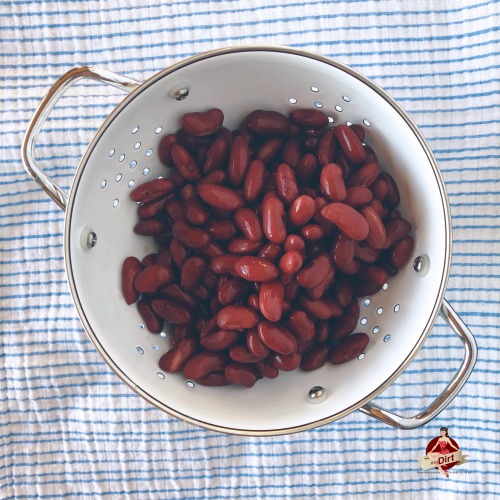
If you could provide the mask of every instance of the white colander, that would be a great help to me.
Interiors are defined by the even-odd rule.
[[[333,60],[315,54],[284,47],[249,46],[217,50],[192,57],[162,71],[142,84],[106,71],[88,67],[75,68],[60,78],[44,98],[29,126],[23,145],[23,162],[29,173],[66,213],[64,242],[67,275],[76,308],[89,337],[116,374],[147,401],[172,415],[206,428],[234,434],[267,435],[290,433],[322,425],[338,419],[357,409],[396,427],[415,428],[434,418],[456,395],[471,373],[478,353],[474,337],[444,299],[450,265],[451,247],[451,225],[448,201],[439,168],[423,136],[402,108],[387,94],[361,74]],[[373,297],[360,299],[361,315],[357,331],[365,331],[371,339],[361,358],[335,367],[329,363],[314,372],[283,372],[276,380],[262,379],[251,390],[235,386],[217,388],[200,386],[176,374],[162,373],[157,362],[170,345],[168,330],[157,336],[146,331],[135,305],[128,306],[122,297],[120,275],[123,260],[130,255],[143,256],[156,250],[155,241],[136,235],[132,230],[136,220],[136,205],[128,196],[133,186],[166,173],[157,156],[162,135],[177,130],[183,113],[218,107],[225,112],[225,125],[232,130],[253,109],[271,109],[287,114],[296,107],[319,107],[337,123],[348,122],[364,124],[367,142],[375,149],[382,169],[391,173],[398,185],[402,200],[400,211],[412,224],[415,247],[410,264]],[[70,85],[83,78],[92,78],[131,92],[105,120],[88,147],[78,167],[69,197],[37,167],[34,157],[35,140],[52,107]],[[404,418],[369,403],[401,374],[422,346],[440,311],[465,345],[463,365],[443,393],[426,409],[412,418]]]

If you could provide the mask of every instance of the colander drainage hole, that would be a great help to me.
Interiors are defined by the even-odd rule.
[[[152,349],[155,351],[156,351],[160,348],[156,345],[152,345]]]
[[[335,107],[336,111],[341,112],[343,111],[343,109],[340,105],[336,105]]]
[[[143,175],[148,175],[150,171],[150,170],[149,168],[145,168],[143,171]]]
[[[370,120],[369,122],[366,118],[365,120],[364,118],[363,123],[366,127],[370,127],[371,125]]]
[[[132,169],[136,167],[137,163],[135,160],[133,161],[131,161],[130,165],[130,169],[131,167]]]
[[[389,286],[388,283],[386,283],[382,286],[382,290],[384,290],[384,291],[388,289]]]
[[[166,338],[167,335],[166,332],[162,331],[161,333],[160,331],[160,337],[162,338]]]
[[[381,315],[383,312],[384,311],[382,307],[378,307],[376,311],[377,315]]]
[[[297,99],[293,98],[290,98],[288,99],[289,103],[294,104],[298,103],[297,102]]]
[[[144,323],[140,322],[142,323],[139,323],[139,327],[140,329],[144,329],[145,327]]]
[[[106,180],[102,180],[101,185],[101,187],[102,189],[106,187],[107,183],[107,182]]]
[[[394,307],[394,312],[396,313],[400,311],[400,305],[398,304],[397,303]]]
[[[367,322],[368,321],[366,317],[364,317],[360,319],[360,323],[361,325],[365,325]]]
[[[117,174],[115,180],[116,178],[116,182],[119,182],[122,178],[122,174],[118,173],[120,174]]]
[[[114,208],[118,207],[119,203],[119,200],[118,199],[114,199],[113,202],[113,206]]]
[[[321,102],[317,101],[314,103],[315,107],[320,108],[324,107],[323,106],[323,104]]]
[[[389,335],[384,336],[383,340],[384,342],[388,342],[391,338],[392,337],[388,334]]]
[[[365,355],[365,353],[361,353],[360,355],[359,353],[358,360],[360,360],[364,359]]]
[[[375,334],[379,333],[380,329],[378,326],[375,326],[372,330],[373,333]]]
[[[189,388],[193,388],[195,387],[195,383],[193,381],[189,380],[187,382],[186,380],[186,384]]]
[[[365,307],[366,306],[369,306],[371,303],[371,299],[367,298],[366,298],[363,303]]]
[[[136,150],[140,148],[141,147],[141,143],[139,142],[138,142],[134,145],[134,149],[136,149]]]
[[[153,153],[153,150],[152,149],[148,149],[146,152],[146,156],[150,157]]]
[[[342,99],[346,102],[350,102],[351,100],[349,96],[345,95],[341,97],[343,98]]]
[[[163,128],[160,126],[156,128],[155,133],[158,134],[162,132]]]
[[[165,375],[161,372],[157,372],[157,374],[158,378],[163,379],[165,379]]]
[[[315,87],[316,86],[311,86],[310,89],[312,92],[319,92],[319,88]]]
[[[346,121],[346,125],[349,126],[353,125],[352,124],[352,122],[348,121]]]
[[[334,118],[330,116],[328,118],[329,123],[333,123],[334,122]]]
[[[144,350],[140,347],[136,347],[136,351],[141,355],[145,354],[144,353]]]
[[[133,187],[135,183],[134,180],[130,180],[128,183],[128,187],[131,188]]]
[[[109,157],[112,157],[115,153],[115,149],[111,149],[108,154]]]
[[[125,159],[125,155],[123,154],[121,154],[119,158],[119,162],[123,162]]]
[[[132,134],[136,134],[139,130],[139,126],[135,126],[132,131]]]

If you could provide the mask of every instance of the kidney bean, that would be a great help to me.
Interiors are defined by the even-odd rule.
[[[194,326],[191,324],[187,325],[182,325],[184,326],[177,325],[173,327],[172,332],[172,347],[176,347],[180,342],[182,340],[188,338],[192,338],[194,335]]]
[[[388,210],[387,208],[387,211],[386,220],[389,221],[402,218],[400,213],[398,210],[392,209],[394,210]]]
[[[221,351],[235,344],[239,337],[240,333],[234,330],[216,330],[215,332],[211,332],[205,335],[200,335],[200,343],[201,347],[208,351]]]
[[[285,283],[285,300],[290,301],[294,301],[298,295],[299,289],[300,291],[300,286],[296,280],[295,276],[289,282]]]
[[[169,216],[173,221],[182,221],[186,220],[185,212],[183,203],[177,200],[166,200],[164,208]]]
[[[173,272],[169,267],[157,265],[151,265],[140,271],[136,276],[134,280],[134,286],[137,291],[143,293],[150,293],[154,292],[163,286],[171,282],[173,278]]]
[[[241,330],[251,328],[257,325],[259,317],[255,310],[244,306],[239,306],[232,305],[222,308],[217,315],[217,324],[221,329],[228,330]]]
[[[323,166],[329,163],[333,163],[335,159],[337,148],[337,140],[335,127],[332,127],[325,132],[319,141],[317,148],[317,154],[318,160],[320,165]]]
[[[297,227],[301,227],[309,221],[314,215],[316,210],[316,206],[313,198],[309,196],[305,195],[301,195],[294,200],[288,213],[291,224]]]
[[[386,249],[394,245],[398,241],[404,238],[409,235],[412,229],[411,224],[406,220],[401,218],[399,219],[393,219],[388,222],[385,226],[386,232],[386,240],[383,248]]]
[[[223,136],[221,135],[215,137],[215,138],[209,146],[206,151],[205,158],[202,170],[204,174],[208,174],[213,172],[222,167],[227,156],[229,148],[229,144]]]
[[[333,227],[330,221],[323,216],[321,212],[322,209],[330,203],[322,196],[318,196],[314,199],[316,207],[316,212],[313,218],[315,222],[321,225],[326,229]]]
[[[201,178],[201,174],[196,162],[187,149],[180,144],[174,143],[171,148],[171,155],[175,166],[184,179],[190,182],[198,182]]]
[[[353,332],[356,327],[358,319],[358,316],[348,315],[343,315],[342,317],[333,319],[330,326],[330,336],[329,334],[331,340],[339,340],[347,336]]]
[[[199,257],[195,256],[186,260],[182,268],[181,273],[180,283],[182,288],[187,292],[191,292],[197,288],[200,282],[202,277],[206,270],[207,265],[205,261]]]
[[[330,325],[329,321],[325,320],[318,320],[320,321],[316,321],[316,325],[315,326],[316,330],[315,341],[321,343],[326,342],[328,338],[330,329]]]
[[[331,261],[327,253],[322,253],[316,257],[307,265],[303,267],[297,275],[297,280],[300,285],[305,288],[312,288],[320,284],[325,278],[331,268]]]
[[[306,312],[319,319],[329,319],[333,317],[340,317],[342,314],[342,310],[338,304],[332,299],[328,298],[323,298],[316,300],[311,299],[303,294],[299,299],[299,303]]]
[[[369,342],[369,336],[365,333],[355,333],[341,340],[337,345],[333,347],[332,351],[329,357],[330,362],[335,365],[340,364],[358,357],[365,349]]]
[[[321,111],[317,109],[296,109],[291,112],[289,116],[291,121],[296,124],[300,127],[303,128],[320,129],[328,125],[328,117]]]
[[[211,372],[224,370],[228,361],[226,353],[203,351],[195,354],[189,358],[183,368],[184,378],[196,380],[201,378],[207,375]]]
[[[386,239],[386,233],[384,225],[381,219],[377,213],[371,206],[366,206],[361,209],[361,213],[366,220],[368,224],[369,228],[369,233],[366,239],[366,241],[369,245],[375,249],[380,249],[384,246]]]
[[[208,260],[214,259],[214,258],[224,254],[224,248],[216,243],[214,242],[209,242],[207,245],[201,248],[197,249],[197,252],[203,257]]]
[[[384,200],[383,199],[384,203],[388,208],[393,209],[399,205],[400,201],[400,194],[396,183],[393,177],[389,173],[385,172],[379,175],[379,179],[385,181],[388,185],[388,193]]]
[[[174,134],[166,134],[162,139],[159,146],[159,158],[162,164],[172,169],[174,166],[172,158],[170,154],[170,151],[173,144],[178,142],[177,136]]]
[[[223,112],[220,109],[214,108],[204,112],[193,112],[184,114],[181,120],[181,124],[184,130],[189,134],[195,136],[205,136],[213,134],[221,128],[223,122],[224,116]]]
[[[239,363],[248,364],[253,364],[259,361],[263,361],[268,355],[269,353],[268,349],[266,354],[262,356],[258,356],[248,350],[246,346],[242,345],[237,345],[229,348],[229,357],[234,361]]]
[[[274,281],[278,276],[278,270],[276,266],[267,260],[251,256],[243,256],[237,260],[234,266],[236,273],[242,278],[249,281],[261,282]]]
[[[381,201],[380,200],[375,198],[369,204],[370,207],[373,208],[378,215],[381,220],[384,220],[387,216],[390,210],[383,206]]]
[[[283,144],[283,139],[279,138],[270,138],[261,144],[258,149],[256,154],[256,158],[266,164],[270,163],[277,155],[281,148]]]
[[[149,219],[143,219],[138,221],[134,227],[133,230],[136,234],[144,236],[149,236],[158,235],[164,231],[164,225],[160,220],[153,218]]]
[[[329,270],[327,275],[323,279],[320,284],[316,286],[305,290],[308,296],[312,299],[317,299],[321,298],[328,288],[333,280],[335,275],[335,272],[332,266]]]
[[[333,262],[339,270],[348,275],[355,274],[359,268],[359,263],[354,260],[354,255],[356,244],[356,242],[343,233],[340,233],[334,241],[331,254]]]
[[[294,352],[289,354],[275,353],[271,354],[267,360],[269,363],[277,369],[283,371],[292,371],[296,369],[300,365],[301,361],[301,356],[298,352]]]
[[[212,219],[207,222],[205,228],[213,239],[220,241],[227,241],[232,239],[235,235],[237,230],[236,227],[232,221],[227,219]]]
[[[375,285],[380,288],[386,283],[388,278],[388,274],[386,270],[378,266],[373,265],[371,266],[365,266],[361,267],[356,276],[364,282]]]
[[[210,269],[216,274],[230,274],[234,276],[238,276],[237,275],[235,268],[236,263],[240,257],[235,255],[227,254],[223,254],[223,255],[216,257],[211,261],[210,265]]]
[[[377,179],[380,173],[380,169],[377,163],[372,163],[364,165],[352,174],[347,181],[347,187],[370,187],[373,182]]]
[[[217,288],[217,297],[219,302],[224,306],[234,304],[247,293],[249,282],[236,278],[232,279],[229,279],[222,284]]]
[[[219,387],[231,385],[231,384],[225,377],[223,372],[212,372],[200,378],[196,382],[200,385],[210,387]]]
[[[234,220],[236,224],[242,232],[245,237],[254,242],[259,242],[262,240],[263,234],[261,222],[256,213],[252,210],[248,208],[243,208],[236,211],[234,215]]]
[[[285,163],[281,163],[278,167],[276,174],[276,186],[278,194],[283,201],[289,206],[291,205],[298,195],[298,188],[294,170],[290,166]]]
[[[284,253],[279,262],[279,268],[282,273],[282,281],[288,283],[297,272],[301,269],[304,259],[302,254],[296,251],[292,250]]]
[[[279,370],[275,367],[269,362],[269,361],[266,360],[255,363],[253,367],[262,378],[268,378],[272,379],[277,378],[279,374]]]
[[[290,354],[297,351],[297,343],[295,338],[284,326],[264,320],[258,323],[258,334],[261,341],[270,349],[281,354]]]
[[[216,184],[204,184],[202,185],[198,185],[197,190],[199,196],[204,202],[213,207],[226,211],[233,212],[243,207],[244,203],[243,198],[235,190]]]
[[[151,265],[156,264],[156,259],[157,261],[158,254],[154,253],[152,253],[147,255],[142,259],[141,263],[143,267],[147,267]]]
[[[157,216],[163,209],[167,198],[163,197],[158,199],[147,202],[140,205],[137,210],[137,214],[140,219],[149,219]]]
[[[390,252],[390,261],[392,265],[398,269],[402,268],[406,265],[413,251],[414,247],[414,240],[411,236],[407,236],[396,243],[392,248]]]
[[[262,246],[262,242],[260,241],[255,242],[248,239],[244,237],[239,237],[234,239],[229,243],[228,247],[228,251],[234,254],[239,255],[246,255],[254,253],[258,251]]]
[[[373,195],[369,188],[364,187],[360,186],[350,187],[346,189],[346,196],[343,201],[346,204],[352,207],[357,207],[368,204],[372,201]]]
[[[304,140],[303,147],[306,152],[315,152],[317,149],[319,141],[319,139],[315,137],[306,137]]]
[[[188,293],[182,290],[179,285],[175,283],[172,283],[168,285],[161,288],[160,291],[162,295],[191,309],[195,309],[196,303],[192,296]]]
[[[122,292],[126,302],[129,305],[136,302],[139,298],[140,294],[134,286],[134,282],[137,276],[142,270],[142,264],[136,257],[130,256],[125,259],[122,266],[121,282],[122,286]]]
[[[354,282],[353,293],[355,297],[360,297],[369,296],[374,294],[378,292],[382,287],[375,283],[363,282]]]
[[[312,339],[315,334],[315,326],[313,322],[305,312],[301,310],[295,310],[288,316],[287,324],[290,329],[295,335],[299,339],[306,341]]]
[[[229,184],[236,187],[242,184],[248,169],[250,158],[250,149],[247,140],[242,136],[238,136],[233,139],[229,149],[229,155],[227,173]]]
[[[224,373],[225,378],[232,384],[242,385],[248,388],[252,387],[256,382],[257,379],[254,370],[249,366],[241,363],[231,362],[226,366]]]
[[[284,248],[285,252],[295,251],[303,255],[305,254],[305,243],[304,239],[300,236],[295,234],[290,234],[286,239],[284,244]]]
[[[213,170],[206,175],[199,181],[198,185],[209,184],[222,184],[225,182],[226,178],[226,174],[224,171],[217,169],[218,170]]]
[[[336,135],[338,142],[349,162],[354,165],[360,165],[366,160],[366,153],[360,139],[352,128],[346,125],[341,124],[336,127]]]
[[[255,255],[259,258],[265,259],[273,263],[277,262],[281,256],[283,252],[282,246],[272,243],[268,243],[260,248],[259,252]]]
[[[145,203],[150,202],[159,198],[163,198],[173,192],[175,188],[174,184],[171,179],[159,178],[139,185],[131,191],[130,198],[134,201],[140,203]]]
[[[322,367],[326,362],[330,354],[331,348],[330,344],[326,343],[317,343],[306,352],[303,354],[300,365],[304,371],[310,371],[318,369]]]
[[[176,347],[171,349],[166,353],[162,355],[159,361],[159,365],[162,370],[171,373],[180,372],[190,357],[192,357],[198,348],[198,342],[193,338],[187,338],[180,341]]]
[[[366,239],[369,233],[369,227],[367,221],[361,214],[351,207],[341,202],[334,202],[324,207],[321,211],[321,215],[334,224],[350,238],[359,241]]]
[[[192,313],[184,306],[168,299],[160,298],[154,298],[151,302],[152,309],[161,317],[167,321],[175,325],[185,325],[190,323],[192,319]]]
[[[292,168],[296,168],[302,156],[300,141],[296,137],[291,137],[284,142],[283,147],[281,153],[281,160]]]
[[[258,358],[264,359],[269,355],[269,351],[268,347],[263,344],[259,337],[257,328],[253,328],[247,331],[246,338],[246,345],[249,352]],[[235,361],[239,360],[233,358]]]
[[[205,231],[199,228],[191,226],[183,221],[178,221],[172,226],[174,235],[176,239],[186,246],[190,248],[200,248],[205,246],[209,243],[210,239],[209,234]]]
[[[159,333],[162,331],[164,324],[163,320],[155,313],[151,307],[149,299],[142,299],[137,303],[137,307],[140,315],[143,320],[146,327],[151,333]]]
[[[263,189],[266,176],[266,170],[263,162],[257,158],[251,161],[246,174],[243,185],[243,197],[248,201],[254,201],[259,196]]]
[[[379,178],[370,186],[370,190],[372,191],[374,198],[379,199],[377,200],[383,201],[386,197],[388,195],[389,189],[388,183],[383,179],[380,179],[380,175]]]
[[[287,234],[285,225],[283,220],[284,214],[284,206],[282,201],[276,196],[270,196],[262,202],[263,231],[266,236],[272,243],[281,244],[285,241]]]
[[[309,242],[313,242],[317,241],[321,239],[325,236],[325,229],[321,225],[317,224],[311,224],[304,226],[301,230],[301,234],[305,240]]]
[[[255,111],[248,121],[248,128],[253,132],[259,135],[262,135],[274,137],[283,137],[288,135],[290,130],[290,123],[287,117],[280,113],[275,111]]]
[[[352,299],[353,291],[352,281],[345,277],[341,276],[336,279],[335,283],[335,287],[333,291],[332,298],[343,308],[347,306]]]
[[[380,256],[380,252],[372,247],[367,242],[363,241],[364,242],[356,242],[354,249],[354,255],[359,259],[367,263],[372,263],[376,261]]]
[[[195,196],[195,192],[193,184],[186,184],[178,191],[180,192],[180,196],[185,202],[191,199]]]
[[[336,163],[329,163],[324,165],[320,174],[320,184],[323,195],[330,201],[341,201],[345,199],[346,195],[346,188],[343,177],[342,169]]]
[[[198,226],[204,224],[208,221],[209,217],[209,213],[208,212],[195,197],[193,197],[185,203],[186,219],[192,224]]]
[[[349,125],[350,129],[355,133],[361,142],[363,142],[365,138],[365,131],[364,127],[358,124],[353,124]]]
[[[278,280],[275,281],[262,283],[259,293],[259,309],[263,316],[268,320],[272,322],[276,322],[280,320],[283,312],[284,292],[284,286],[282,282]]]
[[[307,153],[300,160],[297,165],[296,169],[297,173],[297,177],[300,183],[307,183],[311,181],[317,169],[318,160],[315,154]]]

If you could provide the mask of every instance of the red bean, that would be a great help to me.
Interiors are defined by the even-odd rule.
[[[174,348],[170,349],[167,353],[163,354],[159,361],[159,365],[162,370],[171,373],[180,372],[186,363],[194,354],[198,348],[198,342],[193,338],[187,338],[180,341],[178,345]]]
[[[284,214],[284,206],[282,201],[276,196],[270,196],[264,200],[262,204],[263,230],[265,235],[272,243],[279,244],[284,243],[287,235],[286,228],[283,220]]]
[[[411,224],[407,220],[400,218],[390,220],[385,226],[386,232],[386,241],[383,248],[386,249],[394,245],[398,241],[404,238],[409,235],[412,229]]]
[[[174,183],[170,179],[160,178],[145,183],[138,186],[131,191],[130,197],[133,201],[143,203],[150,202],[159,198],[162,198],[172,193],[175,188]]]
[[[282,246],[273,243],[269,243],[260,248],[260,249],[256,256],[259,258],[265,259],[275,264],[280,258],[283,253]]]
[[[259,307],[262,314],[266,319],[272,322],[276,322],[280,320],[283,312],[284,290],[284,286],[282,282],[278,280],[270,282],[264,283],[260,286],[259,297]]]
[[[254,370],[250,366],[243,364],[234,362],[230,362],[226,367],[224,373],[225,378],[231,383],[238,385],[242,385],[248,388],[252,387],[256,382],[257,379]]]
[[[240,237],[232,240],[228,246],[228,251],[234,254],[239,255],[246,255],[251,254],[257,252],[261,248],[263,243],[260,241],[252,241],[244,237]]]
[[[261,161],[265,164],[267,164],[273,160],[280,150],[283,144],[283,139],[279,138],[271,138],[262,143],[257,152],[256,158]]]
[[[259,361],[263,361],[268,355],[269,351],[262,356],[258,356],[249,350],[246,346],[241,345],[237,345],[229,348],[229,357],[234,361],[239,363],[248,364],[253,364]]]
[[[135,226],[134,225],[133,231],[137,234],[144,236],[152,236],[161,234],[164,230],[164,224],[160,220],[154,218],[139,220]]]
[[[361,242],[356,242],[354,249],[354,256],[363,261],[368,263],[372,263],[376,261],[380,256],[380,252],[372,247],[365,241]]]
[[[216,257],[211,261],[210,265],[210,269],[216,274],[229,274],[237,276],[235,265],[239,258],[238,256],[229,254],[223,254],[223,255]]]
[[[307,195],[303,195],[296,198],[293,203],[289,211],[289,219],[292,224],[297,227],[301,227],[309,221],[313,216],[316,210],[316,206],[313,198]]]
[[[158,199],[147,202],[140,205],[137,210],[137,214],[140,219],[147,219],[152,218],[158,215],[163,209],[166,202],[166,196]]]
[[[177,221],[182,221],[186,220],[184,205],[183,203],[177,200],[167,200],[164,205],[165,210],[172,220]]]
[[[361,209],[361,213],[366,220],[368,224],[369,228],[369,233],[366,239],[367,243],[375,249],[382,249],[386,241],[386,233],[384,225],[381,219],[377,213],[371,206],[366,206]]]
[[[343,233],[340,233],[334,241],[332,248],[332,259],[337,268],[345,274],[351,275],[356,273],[359,268],[359,263],[354,260],[354,255],[356,242]]]
[[[278,276],[278,270],[275,265],[265,259],[249,256],[244,256],[237,260],[234,266],[236,273],[242,278],[249,281],[261,282],[274,281]]]
[[[298,139],[294,137],[290,137],[292,138],[287,139],[283,146],[281,153],[281,158],[284,163],[288,164],[291,168],[296,168],[302,156],[302,153],[300,143]]]
[[[365,349],[369,342],[369,336],[365,333],[355,333],[341,340],[337,345],[333,347],[332,351],[329,357],[330,362],[335,365],[340,364],[358,357]]]
[[[227,172],[229,184],[233,186],[239,186],[242,184],[248,169],[250,158],[250,149],[247,141],[243,136],[238,136],[234,138],[229,150],[229,158]]]
[[[380,169],[377,163],[371,163],[364,165],[350,176],[347,182],[347,187],[369,187],[376,180],[380,173]]]
[[[364,282],[375,285],[376,287],[381,288],[385,282],[386,283],[388,278],[388,274],[386,270],[378,266],[373,265],[360,268],[356,276]]]
[[[246,337],[246,344],[248,349],[251,353],[257,357],[264,358],[269,355],[269,351],[268,347],[263,344],[259,337],[257,328],[252,328],[247,332]]]
[[[283,254],[279,262],[279,267],[282,273],[282,280],[286,283],[290,281],[295,274],[301,269],[304,259],[302,254],[296,251],[292,250]]]
[[[164,321],[155,313],[151,307],[149,299],[141,299],[137,304],[138,311],[142,318],[147,329],[152,333],[160,333],[162,330],[164,325]]]
[[[304,295],[300,297],[299,302],[303,309],[310,314],[319,319],[329,319],[333,317],[340,317],[342,314],[342,310],[338,304],[332,299],[328,298],[323,298],[316,300],[311,299]]]
[[[201,178],[201,174],[196,162],[187,149],[180,144],[174,143],[171,148],[171,155],[175,166],[184,179],[190,182],[198,182]]]
[[[173,226],[173,233],[176,238],[183,244],[188,247],[193,248],[200,248],[205,246],[209,243],[210,239],[209,234],[205,231],[201,229],[191,226],[183,221],[177,221]]]
[[[349,126],[353,132],[357,135],[360,141],[363,142],[365,138],[365,132],[364,127],[358,124],[351,124]]]
[[[243,207],[244,203],[243,198],[235,190],[216,184],[206,184],[202,185],[198,185],[197,191],[201,199],[210,206],[223,210],[233,212]]]
[[[175,283],[170,284],[161,288],[160,291],[162,295],[191,309],[195,309],[196,303],[192,296],[188,293],[182,290],[179,285]]]
[[[370,203],[373,197],[373,194],[369,188],[364,187],[360,186],[350,187],[346,189],[346,196],[343,201],[344,203],[353,207],[361,206]]]
[[[186,201],[185,206],[185,211],[187,220],[192,224],[198,226],[204,224],[208,221],[209,217],[209,213],[199,201],[194,196],[190,200]]]
[[[230,330],[238,330],[238,331],[251,328],[257,325],[259,318],[258,314],[253,309],[243,306],[237,306],[232,305],[222,308],[217,315],[217,324],[221,329]]]
[[[320,284],[328,273],[331,268],[331,261],[327,253],[322,253],[316,257],[298,273],[297,280],[300,285],[305,288],[312,288]]]
[[[305,254],[305,243],[304,239],[300,236],[295,234],[291,234],[286,239],[284,244],[284,248],[285,252],[295,251],[303,255]]]
[[[287,322],[288,327],[290,328],[297,338],[305,341],[309,340],[313,338],[315,334],[315,327],[313,322],[305,312],[300,310],[294,310],[289,316]]]
[[[345,337],[353,332],[357,325],[358,317],[350,315],[343,315],[342,317],[332,320],[330,332],[330,340],[339,340]]]
[[[222,135],[218,135],[209,146],[206,151],[205,158],[202,169],[204,174],[208,174],[213,172],[222,167],[227,156],[229,144],[226,140]],[[225,179],[225,173],[224,176]]]
[[[235,235],[237,230],[235,224],[231,220],[225,219],[220,220],[212,219],[207,222],[205,228],[213,239],[220,241],[227,241],[232,239]]]
[[[283,201],[289,206],[294,202],[298,195],[298,187],[296,179],[294,170],[290,166],[285,163],[281,163],[278,167],[276,174],[276,185],[278,194]]]
[[[317,149],[317,157],[320,165],[323,166],[329,163],[333,163],[335,159],[337,148],[337,141],[335,127],[332,127],[325,132],[321,138],[318,144]]]
[[[219,109],[215,108],[204,112],[193,112],[184,114],[181,120],[181,124],[184,130],[189,134],[195,136],[205,136],[213,134],[221,128],[223,122],[224,116],[223,112]]]
[[[216,330],[215,332],[211,332],[205,335],[200,335],[200,346],[209,351],[220,351],[225,349],[235,344],[239,337],[240,333],[234,330]]]
[[[273,137],[280,137],[287,136],[290,130],[290,123],[287,117],[276,111],[255,111],[248,121],[248,128],[253,132],[257,134]]]
[[[152,309],[161,317],[167,321],[175,325],[185,325],[190,323],[192,319],[192,314],[185,306],[167,299],[159,298],[154,298],[151,303]]]
[[[336,136],[339,144],[348,161],[354,165],[360,165],[365,161],[366,155],[362,142],[354,131],[347,125],[340,124],[336,128]]]
[[[196,380],[201,378],[207,375],[211,372],[224,370],[228,362],[226,353],[201,351],[195,354],[188,360],[184,366],[183,370],[184,378]]]
[[[241,298],[242,298],[247,291],[249,286],[249,282],[236,278],[232,279],[229,279],[219,286],[217,290],[217,297],[219,302],[224,306],[234,304]]]
[[[396,183],[393,177],[388,173],[383,173],[379,175],[379,179],[384,180],[388,185],[388,193],[384,200],[384,204],[389,208],[394,209],[399,205],[400,201],[400,194]]]
[[[200,378],[196,381],[203,386],[214,387],[218,387],[232,385],[225,377],[223,372],[212,372]]]
[[[303,128],[320,129],[328,125],[328,116],[321,111],[317,109],[312,109],[309,108],[305,109],[296,109],[291,112],[289,116],[292,122]]]
[[[145,268],[137,274],[134,280],[134,286],[137,291],[143,293],[151,293],[156,291],[161,287],[171,282],[173,278],[173,271],[168,267],[154,264]]]
[[[342,170],[336,163],[329,163],[324,165],[320,174],[320,184],[323,195],[330,201],[341,201],[345,199],[346,195],[346,188],[343,177]]]
[[[380,175],[379,178],[370,186],[370,190],[372,191],[374,198],[379,199],[377,200],[383,201],[387,196],[389,192],[389,187],[388,183],[384,179],[380,179]]]
[[[264,320],[258,323],[258,332],[260,340],[270,349],[281,354],[290,354],[297,351],[297,343],[295,337],[285,328],[281,325]]]
[[[317,343],[303,355],[300,365],[304,371],[310,371],[315,370],[321,367],[325,364],[328,359],[331,349],[330,344],[326,343]]]
[[[332,298],[343,308],[347,306],[351,300],[353,292],[353,288],[351,280],[346,277],[341,276],[336,279],[335,283],[335,287],[333,291]]]
[[[248,201],[254,201],[260,194],[264,186],[264,182],[266,177],[266,170],[264,165],[262,161],[258,159],[253,159],[250,164],[246,174],[243,186],[243,197]]]
[[[300,183],[306,183],[310,182],[314,175],[317,169],[317,165],[318,161],[317,156],[311,153],[306,153],[300,160],[297,165],[296,169],[297,173],[297,177]]]
[[[134,286],[134,282],[137,276],[142,270],[142,265],[140,261],[135,257],[131,256],[126,258],[122,266],[122,292],[126,302],[129,305],[136,302],[139,298],[140,294]]]
[[[414,247],[414,240],[411,236],[407,236],[396,243],[392,248],[390,255],[390,261],[392,265],[398,269],[404,267],[407,263],[413,251]]]
[[[187,259],[182,268],[180,282],[181,286],[185,291],[190,292],[197,288],[203,275],[205,272],[207,266],[206,261],[197,256]]]
[[[245,237],[254,242],[258,242],[262,240],[263,236],[261,221],[257,215],[254,211],[248,208],[243,208],[236,211],[234,215],[234,220],[236,224],[242,232]]]
[[[269,363],[274,367],[279,370],[284,371],[292,371],[296,369],[300,365],[301,361],[301,356],[298,352],[294,352],[289,354],[275,353],[271,355],[268,359]]]
[[[351,207],[345,204],[338,202],[334,202],[324,207],[321,211],[321,215],[334,224],[349,237],[355,240],[360,241],[366,239],[369,233],[369,227],[367,221],[361,214]]]
[[[321,225],[317,224],[310,224],[304,226],[301,230],[301,234],[306,241],[310,242],[314,242],[322,239],[325,235],[325,229]]]
[[[159,156],[161,163],[170,168],[174,167],[173,161],[170,153],[172,145],[178,142],[178,137],[174,134],[168,134],[163,137],[160,143],[159,150]]]

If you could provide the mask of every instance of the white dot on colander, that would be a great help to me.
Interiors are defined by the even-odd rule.
[[[371,300],[368,298],[366,298],[363,303],[365,306],[369,306],[371,304]]]
[[[136,149],[136,150],[140,148],[141,144],[142,143],[138,142],[134,145],[134,149]]]
[[[146,152],[146,156],[150,157],[153,153],[153,150],[152,149],[148,149]]]
[[[289,98],[289,102],[292,104],[296,104],[297,103],[297,99],[293,98]]]
[[[125,156],[123,153],[121,156],[120,154],[119,161],[119,162],[123,162],[125,158]]]
[[[382,290],[384,290],[384,291],[388,289],[389,286],[388,283],[386,283],[382,286]]]
[[[320,102],[318,101],[314,103],[315,107],[320,108],[324,107],[322,106],[324,105]]]
[[[157,374],[158,378],[163,379],[165,379],[165,375],[161,372],[157,372]]]
[[[120,172],[118,175],[117,173],[115,180],[116,178],[116,182],[118,182],[122,179],[122,175]]]
[[[139,327],[140,329],[144,329],[145,327],[144,323],[139,323]]]
[[[160,126],[156,128],[155,133],[157,134],[162,133],[160,132],[164,129]]]
[[[360,324],[365,325],[367,323],[367,319],[368,318],[365,317],[361,318],[360,323]]]
[[[396,313],[400,311],[400,305],[398,304],[397,303],[394,307],[394,312],[396,312]]]
[[[363,123],[366,127],[370,127],[371,125],[370,120],[369,122],[366,118],[365,120],[364,118]]]
[[[389,341],[391,337],[390,335],[385,335],[387,336],[384,336],[383,340],[384,342],[388,342]]]
[[[114,199],[113,202],[113,207],[116,207],[114,208],[118,207],[119,203],[119,200],[118,199]]]
[[[346,125],[349,126],[353,125],[352,124],[352,122],[348,121],[346,121]]]
[[[156,351],[157,350],[159,349],[157,345],[152,345],[152,349]]]
[[[319,88],[315,87],[316,86],[311,86],[310,89],[312,92],[319,92]]]
[[[349,96],[345,95],[341,97],[343,98],[342,99],[347,102],[350,102],[351,100]]]
[[[380,328],[377,326],[375,326],[372,330],[373,333],[376,334],[380,331]]]
[[[138,163],[134,160],[135,161],[131,161],[130,166],[130,168],[135,168],[137,164]]]
[[[377,315],[381,315],[383,313],[383,309],[382,307],[378,307],[376,311]]]
[[[166,338],[167,335],[166,332],[162,332],[164,331],[160,332],[160,337],[162,338]]]
[[[144,353],[144,350],[140,347],[136,347],[136,351],[141,355],[145,354]]]
[[[144,168],[143,173],[143,175],[148,175],[150,171],[150,169],[148,168]]]
[[[187,382],[186,380],[186,384],[189,388],[193,388],[195,387],[195,383],[193,381],[189,380]]]
[[[131,188],[133,187],[135,183],[134,180],[130,180],[128,183],[128,187]]]
[[[336,111],[341,112],[343,111],[343,109],[340,105],[336,105],[335,107]]]
[[[108,157],[112,157],[115,153],[115,149],[111,149],[113,150],[110,150],[108,155],[110,156]]]
[[[106,179],[105,181],[104,179],[101,183],[101,188],[102,188],[106,187],[107,183]]]
[[[360,355],[359,353],[358,359],[360,360],[364,359],[365,355],[365,353],[361,353]]]
[[[139,130],[139,126],[135,126],[132,131],[133,134],[136,134]]]
[[[334,122],[334,118],[330,116],[328,118],[329,123],[333,123]]]

